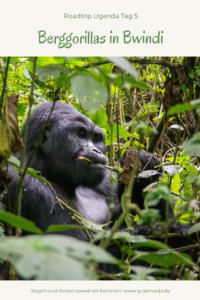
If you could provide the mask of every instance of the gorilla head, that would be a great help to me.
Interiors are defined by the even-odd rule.
[[[42,175],[51,181],[68,186],[70,184],[72,188],[79,185],[94,186],[98,184],[103,180],[106,162],[104,136],[102,130],[75,109],[65,103],[56,102],[55,106],[51,115],[49,123],[44,133],[43,130],[50,114],[53,103],[45,103],[39,106],[31,115],[29,123],[28,136],[26,148],[26,153],[27,159],[32,151],[35,151],[32,160],[30,166],[42,172]],[[43,132],[43,137],[38,147],[34,150],[35,146],[42,132]]]

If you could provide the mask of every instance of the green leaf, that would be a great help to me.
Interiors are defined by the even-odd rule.
[[[155,280],[155,277],[151,275],[146,275],[143,273],[139,273],[137,274],[130,274],[128,278],[131,280],[151,280],[151,281]]]
[[[20,164],[20,162],[15,156],[11,156],[7,161],[8,163],[18,168],[19,168]]]
[[[156,186],[153,190],[146,194],[144,202],[145,209],[146,208],[153,206],[156,206],[162,199],[166,201],[170,201],[172,200],[172,196],[170,192],[170,191],[167,186],[161,185]]]
[[[5,232],[3,227],[1,225],[0,228],[0,237],[4,237],[5,236]]]
[[[112,240],[122,240],[126,242],[131,243],[135,245],[135,247],[146,247],[158,249],[168,249],[168,246],[165,244],[161,242],[149,239],[146,238],[146,237],[138,235],[133,235],[127,232],[117,232],[113,235]],[[95,241],[102,240],[100,239],[105,238],[109,237],[110,233],[109,231],[106,231],[98,233],[95,236]]]
[[[151,209],[150,208],[142,210],[142,212],[138,221],[137,224],[140,225],[148,223],[153,223],[157,221],[159,218],[160,220],[160,215],[158,210],[156,209]]]
[[[188,153],[191,156],[200,156],[200,132],[199,132],[195,134],[194,134],[192,138],[189,140],[183,143],[183,145],[182,145],[187,155]]]
[[[200,99],[196,99],[198,100],[194,100],[189,103],[178,104],[174,106],[169,109],[167,114],[169,115],[178,114],[176,113],[181,113],[193,110],[198,108],[199,106],[200,108]]]
[[[0,211],[0,220],[3,221],[16,228],[20,228],[28,232],[34,233],[37,234],[42,234],[42,232],[33,222],[26,219],[22,217],[14,215],[14,214],[8,212]]]
[[[180,190],[181,186],[182,182],[181,184],[181,179],[179,174],[175,174],[175,175],[172,181],[171,186],[171,191],[175,193],[178,193]]]
[[[168,274],[169,272],[169,270],[157,268],[152,268],[140,266],[131,266],[131,270],[135,272],[136,274],[145,275],[154,274],[152,273],[161,274]]]
[[[39,280],[85,280],[94,279],[94,276],[92,272],[84,266],[83,262],[77,261],[63,255],[58,254],[49,252],[39,253],[31,252],[30,250],[29,254],[24,255],[22,258],[15,261],[11,260],[17,272],[22,277],[26,279],[31,279],[33,278]]]
[[[193,265],[192,260],[190,256],[184,253],[178,253],[170,251],[171,252],[155,253],[148,253],[144,254],[140,253],[137,257],[137,258],[150,264],[154,264],[161,267],[165,267],[167,268],[174,265],[182,265],[180,264],[187,265]]]
[[[143,172],[139,173],[138,177],[141,178],[149,178],[149,177],[153,178],[154,176],[161,175],[161,173],[155,170],[144,170],[146,171],[141,171]]]
[[[149,91],[153,88],[145,82],[141,80],[137,80],[132,77],[128,76],[125,76],[126,82],[125,84],[129,83],[128,84],[133,87],[137,87],[144,90],[149,90]]]
[[[67,68],[62,65],[56,64],[51,64],[49,65],[42,66],[38,68],[37,69],[38,75],[38,79],[43,82],[49,80],[50,76],[53,76],[55,80],[56,79],[59,77],[59,76],[64,74],[67,75],[69,71],[68,70]]]
[[[109,61],[110,61],[116,65],[118,67],[124,71],[128,74],[132,75],[134,78],[139,79],[139,75],[135,67],[133,67],[133,66],[129,61],[122,57],[107,57]]]
[[[121,137],[125,140],[129,139],[127,138],[130,137],[131,134],[126,130],[124,126],[120,125],[118,125],[119,135]],[[114,124],[113,126],[114,128],[114,130],[117,134],[117,124]]]
[[[31,75],[30,74],[27,68],[25,66],[23,70],[24,75],[28,80],[32,81]]]
[[[164,172],[168,173],[170,176],[174,176],[174,175],[179,173],[184,169],[178,165],[165,165],[167,166],[162,166]]]
[[[190,235],[196,232],[200,231],[200,223],[196,223],[198,224],[194,224],[188,231],[187,234]]]
[[[177,124],[174,124],[169,127],[172,129],[174,129],[178,131],[181,130],[179,131],[184,131],[184,127]]]
[[[45,232],[46,233],[51,233],[64,231],[73,230],[82,229],[82,227],[78,225],[72,224],[68,224],[66,225],[50,225]]]
[[[101,127],[105,127],[108,121],[108,119],[107,114],[105,109],[101,109],[99,110],[92,115],[92,118],[91,118],[94,123]]]
[[[100,105],[106,103],[107,99],[107,89],[99,82],[94,79],[91,75],[85,74],[80,74],[72,77],[70,81],[71,83],[71,88],[75,97],[80,100],[81,104],[87,108],[90,113],[92,113],[100,108]]]
[[[50,185],[50,183],[47,179],[42,176],[41,175],[40,171],[30,168],[28,168],[26,174],[28,174],[42,182],[47,185]],[[18,168],[20,167],[20,161],[14,156],[12,156],[6,161],[10,164]],[[15,169],[14,171],[16,171]]]
[[[108,223],[104,224],[101,224],[95,223],[89,220],[83,216],[81,215],[80,217],[78,212],[78,214],[74,213],[75,216],[76,214],[76,217],[82,222],[80,223],[84,225],[83,226],[90,230],[94,232],[98,232],[104,230],[103,228],[106,226],[108,226]]]
[[[18,112],[18,116],[19,116],[23,117],[26,111],[26,105],[24,103],[20,102],[18,102],[17,106]]]
[[[112,132],[113,143],[115,140],[116,142],[117,134],[125,140],[127,140],[130,135],[131,135],[126,129],[126,128],[121,125],[118,125],[114,123],[111,129],[110,123],[109,125],[108,123],[105,127],[110,135],[111,135]],[[118,130],[117,128],[118,126]]]
[[[60,64],[60,65],[64,64],[65,60],[65,57],[48,57],[44,56],[46,57],[38,57],[37,60],[37,65],[38,67],[51,65]]]
[[[47,235],[45,236],[29,236],[16,238],[12,237],[0,238],[0,257],[1,259],[10,261],[16,269],[19,275],[26,279],[51,280],[85,280],[94,279],[94,272],[92,268],[88,267],[91,262],[117,263],[117,260],[104,250],[99,247],[83,242],[71,237],[55,235]]]
[[[26,174],[28,174],[37,179],[43,183],[47,185],[50,185],[50,183],[45,177],[41,176],[41,172],[31,168],[28,168]]]

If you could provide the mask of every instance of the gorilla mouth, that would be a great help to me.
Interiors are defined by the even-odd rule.
[[[81,156],[80,157],[79,155],[78,160],[83,160],[88,162],[89,163],[93,163],[93,161],[85,157]]]
[[[78,159],[79,160],[88,162],[90,164],[99,164],[103,166],[104,166],[106,165],[99,161],[94,161],[88,158],[83,156],[79,156]]]

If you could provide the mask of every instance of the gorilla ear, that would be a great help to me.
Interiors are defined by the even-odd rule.
[[[47,127],[43,134],[42,141],[42,143],[41,144],[45,142],[49,139],[49,130]]]
[[[41,131],[42,136],[43,135],[41,140],[41,144],[45,142],[49,139],[50,133],[51,127],[50,129],[50,124],[45,125],[45,128],[43,128],[43,134]]]
[[[46,143],[49,138],[50,134],[50,131],[48,127],[43,131],[41,131],[37,138],[36,143],[39,142],[39,145],[37,147],[38,151],[37,152],[42,154],[43,153],[44,153],[43,149],[43,145]]]

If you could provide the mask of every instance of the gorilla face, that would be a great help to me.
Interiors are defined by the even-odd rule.
[[[103,180],[105,168],[106,161],[105,151],[104,136],[102,131],[86,118],[74,118],[73,122],[67,126],[66,131],[67,151],[68,155],[66,163],[68,167],[66,165],[66,170],[68,170],[73,181],[76,186],[79,185],[94,186],[98,184]]]
[[[90,186],[94,186],[98,184],[103,180],[106,162],[104,136],[102,130],[75,109],[66,104],[60,103],[57,102],[51,117],[48,129],[45,133],[45,137],[43,142],[38,149],[37,157],[33,166],[37,169],[39,168],[46,177],[56,182],[64,184],[70,184],[73,186],[83,185]],[[41,114],[42,109],[45,105],[41,105],[36,111],[37,117]],[[30,136],[32,131],[30,127]]]

